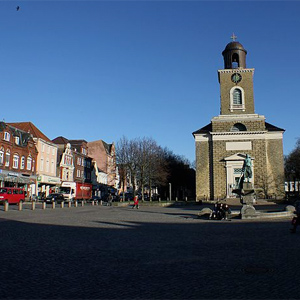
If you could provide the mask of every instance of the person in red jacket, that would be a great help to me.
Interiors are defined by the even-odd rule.
[[[135,206],[138,210],[139,206],[138,202],[139,204],[138,195],[136,195],[133,200],[134,202],[134,204],[132,208],[135,208]]]

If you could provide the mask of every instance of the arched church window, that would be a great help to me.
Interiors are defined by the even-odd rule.
[[[242,105],[242,94],[240,89],[234,89],[233,94],[233,105]]]
[[[235,123],[231,129],[232,132],[244,131],[248,131],[247,130],[246,126],[240,123],[236,123],[236,125]]]
[[[236,110],[240,110],[244,111],[245,109],[245,97],[243,88],[239,86],[235,86],[231,88],[230,93],[230,110],[232,111]]]

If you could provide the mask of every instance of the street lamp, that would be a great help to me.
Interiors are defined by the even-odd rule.
[[[169,183],[169,194],[170,202],[172,198],[171,195],[171,183]]]

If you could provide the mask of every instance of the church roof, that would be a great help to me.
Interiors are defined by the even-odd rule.
[[[285,130],[281,128],[275,126],[269,123],[265,122],[266,130],[269,131],[282,131],[284,132]]]
[[[193,135],[197,134],[208,133],[212,131],[212,123],[210,123],[205,126],[199,129],[192,133]]]
[[[208,133],[212,131],[212,123],[210,123],[205,126],[197,130],[192,133],[193,135],[198,134],[203,134]],[[265,126],[267,131],[280,131],[284,132],[285,130],[281,128],[275,126],[267,122],[265,122]]]
[[[223,52],[230,50],[241,50],[246,51],[241,43],[237,42],[238,41],[234,41],[229,43],[228,43]]]

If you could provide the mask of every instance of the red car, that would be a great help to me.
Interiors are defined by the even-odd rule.
[[[9,204],[17,204],[22,201],[23,203],[25,200],[25,193],[23,189],[21,188],[3,187],[4,188],[0,188],[0,204],[2,204],[6,201],[8,201]]]

